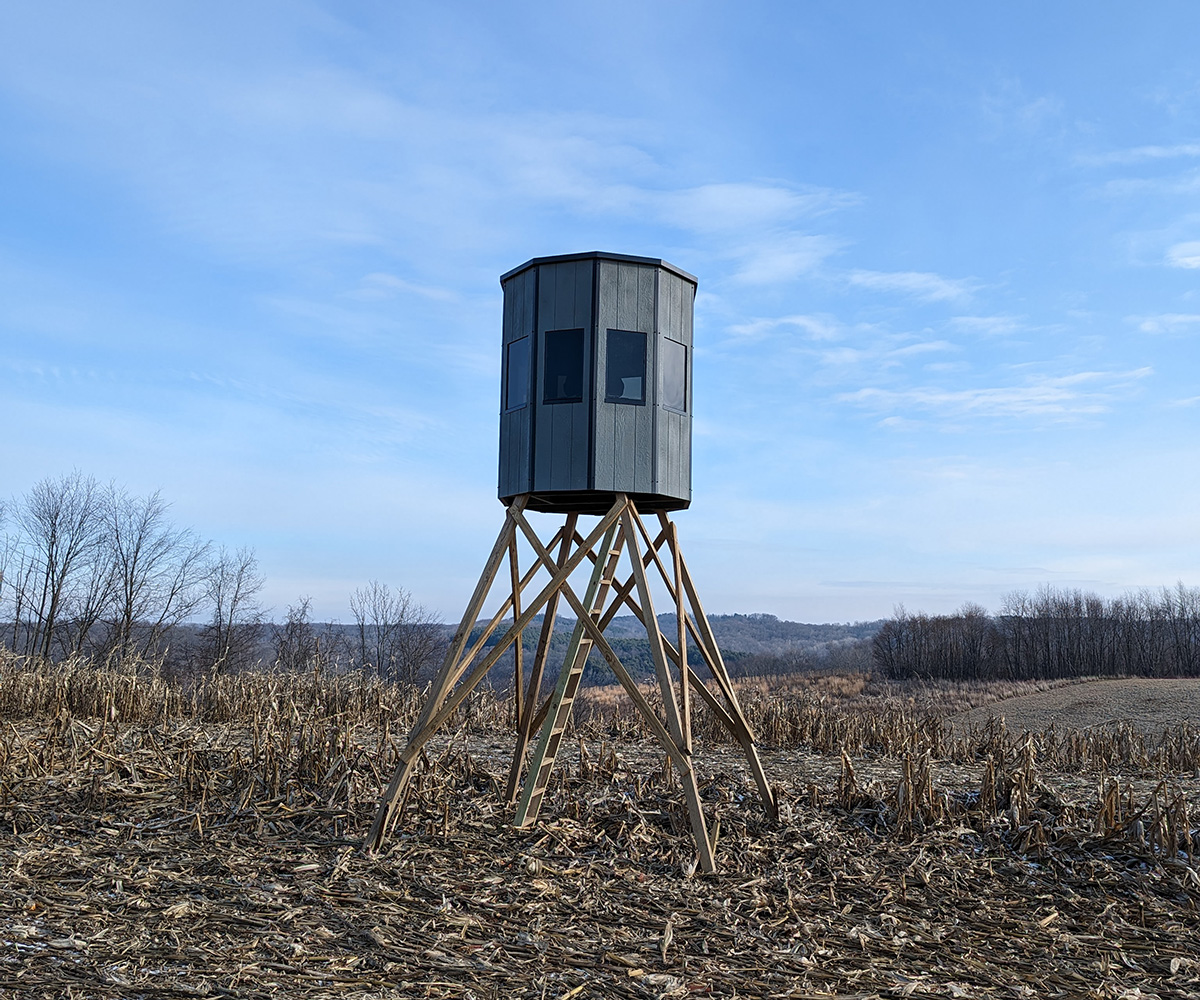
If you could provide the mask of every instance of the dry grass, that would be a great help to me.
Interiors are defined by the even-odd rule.
[[[179,687],[147,673],[105,674],[79,664],[52,668],[9,660],[0,664],[0,852],[3,862],[0,992],[22,997],[285,996],[321,997],[1002,996],[1186,997],[1200,993],[1200,882],[1193,860],[1197,787],[1195,737],[1179,732],[1169,746],[1137,732],[1010,734],[995,724],[958,737],[903,692],[846,694],[858,681],[826,681],[781,697],[743,688],[748,713],[768,744],[767,768],[779,780],[785,819],[772,825],[760,817],[737,750],[699,731],[703,796],[721,831],[718,875],[688,876],[692,852],[674,778],[628,712],[587,710],[533,832],[514,832],[496,794],[508,753],[508,705],[486,693],[471,701],[454,729],[435,745],[412,785],[402,826],[387,853],[369,858],[356,851],[417,700],[368,677],[248,674]]]

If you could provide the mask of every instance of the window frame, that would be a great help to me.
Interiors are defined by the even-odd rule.
[[[544,405],[572,404],[582,402],[585,396],[586,350],[586,338],[584,328],[566,328],[544,331],[541,335],[541,395],[540,402]],[[567,396],[550,396],[548,392],[548,380],[552,374],[547,360],[552,339],[563,334],[577,335],[579,368],[578,377],[579,394]]]
[[[643,331],[614,328],[607,328],[605,334],[604,403],[647,406],[650,370],[649,357],[651,335]],[[611,395],[610,390],[610,362],[611,352],[610,345],[613,334],[635,336],[640,337],[642,349],[641,384],[641,398],[632,398],[621,395]]]
[[[504,412],[511,412],[527,407],[532,400],[533,350],[532,337],[529,333],[508,342],[505,346]],[[523,402],[517,403],[512,402],[513,377],[512,364],[513,349],[524,342],[525,383],[524,390],[525,398]]]
[[[660,371],[659,382],[660,401],[663,407],[671,412],[685,414],[689,413],[689,378],[688,357],[689,345],[666,335],[662,336],[663,346],[659,353],[659,367]],[[676,346],[682,350],[682,406],[676,406],[667,402],[666,381],[668,374],[668,367],[666,361],[667,347],[668,343]]]

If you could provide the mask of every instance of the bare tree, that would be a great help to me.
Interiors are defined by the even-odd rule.
[[[110,487],[105,497],[105,515],[115,583],[106,639],[106,652],[123,662],[159,653],[167,633],[195,612],[204,596],[204,580],[209,545],[189,530],[176,528],[166,519],[169,506],[157,491],[145,498],[133,497],[124,490]]]
[[[212,609],[210,623],[205,632],[205,656],[215,673],[251,662],[265,615],[257,599],[264,582],[258,571],[257,561],[252,549],[244,547],[232,552],[222,546],[208,567],[206,598]]]
[[[47,478],[36,484],[17,511],[17,522],[27,543],[34,566],[29,577],[34,590],[27,594],[25,603],[32,618],[26,641],[26,652],[50,657],[64,608],[71,595],[68,589],[80,566],[98,558],[104,543],[104,526],[100,505],[100,492],[95,479],[76,472],[58,479]]]
[[[57,641],[61,649],[70,655],[93,651],[97,625],[111,605],[115,592],[116,577],[109,537],[103,534],[74,569],[69,585],[64,589],[65,595],[59,618],[62,624]]]
[[[276,663],[284,669],[297,670],[317,663],[320,650],[320,639],[310,619],[311,598],[303,595],[296,604],[288,607],[285,623],[272,627]]]
[[[17,582],[21,576],[18,562],[22,554],[19,545],[19,539],[16,534],[5,531],[0,536],[0,624],[6,624],[11,613],[14,621],[19,617],[19,606],[17,598],[19,591]],[[9,510],[7,503],[0,497],[0,529],[4,526]],[[16,643],[14,631],[13,648]],[[13,611],[7,612],[10,607]]]
[[[422,669],[435,657],[443,641],[441,623],[415,600],[407,590],[398,587],[394,594],[385,582],[372,581],[364,588],[355,589],[350,598],[350,607],[357,627],[359,659],[361,663],[405,685],[415,685]]]
[[[1178,584],[1173,589],[1141,590],[1110,600],[1079,590],[1056,590],[1045,585],[1032,595],[1017,590],[1007,595],[1000,613],[992,619],[977,605],[967,604],[953,616],[910,615],[901,607],[876,635],[872,646],[876,664],[891,677],[924,676],[957,679],[988,678],[1033,679],[1094,675],[1193,676],[1200,674],[1200,589]]]

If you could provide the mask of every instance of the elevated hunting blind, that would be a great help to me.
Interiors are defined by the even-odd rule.
[[[507,503],[523,493],[531,496],[527,508],[539,511],[605,513],[618,493],[626,493],[642,511],[686,509],[691,499],[691,415],[690,411],[692,323],[696,278],[662,260],[614,254],[588,253],[535,258],[500,277],[504,298],[499,496]]]
[[[692,760],[691,704],[698,697],[741,745],[763,804],[773,818],[777,803],[679,544],[676,526],[667,515],[690,505],[692,318],[697,279],[660,259],[595,252],[535,258],[501,276],[504,299],[501,388],[499,497],[507,506],[505,522],[375,814],[365,847],[375,850],[384,842],[422,749],[510,649],[515,699],[515,744],[505,792],[518,828],[535,823],[561,742],[569,729],[574,699],[592,649],[599,651],[678,771],[701,868],[714,870],[714,850]],[[620,611],[634,615],[645,628],[663,708],[660,715],[605,637],[606,628]],[[559,605],[564,601],[576,617],[553,692],[542,692]],[[529,510],[561,515],[565,520],[544,543],[525,515]],[[498,580],[505,597],[490,618],[479,617]],[[655,589],[674,619],[665,634],[655,606]],[[539,633],[535,647],[526,651],[521,638],[527,629]],[[600,517],[585,536],[580,517]],[[576,577],[587,580],[580,594],[572,583]]]

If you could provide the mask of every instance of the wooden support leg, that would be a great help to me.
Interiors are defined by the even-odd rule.
[[[777,809],[774,793],[765,776],[752,732],[736,699],[722,661],[710,653],[700,630],[689,615],[686,622],[688,631],[692,636],[710,673],[718,683],[718,689],[726,700],[723,705],[680,655],[675,646],[664,637],[662,641],[667,657],[678,666],[686,666],[691,690],[699,694],[712,711],[743,749],[764,806],[771,817],[777,820]],[[621,606],[628,607],[639,620],[646,624],[646,618],[640,606],[632,597],[633,582],[632,578],[616,590],[614,603],[599,624],[602,629]],[[711,629],[705,619],[705,625],[711,636]],[[649,562],[649,556],[643,562]]]
[[[591,648],[599,650],[679,772],[701,868],[715,870],[714,846],[708,830],[691,755],[690,705],[695,692],[741,744],[765,806],[775,816],[776,800],[762,767],[751,729],[745,718],[679,546],[677,531],[665,513],[660,511],[661,530],[653,540],[626,495],[618,494],[615,504],[586,538],[579,537],[573,513],[547,546],[540,541],[523,514],[529,497],[518,497],[509,509],[504,525],[381,800],[363,848],[376,850],[383,842],[422,748],[454,713],[539,612],[545,610],[537,650],[526,679],[523,653],[516,651],[516,744],[507,790],[508,801],[514,801],[532,729],[545,720],[517,811],[518,827],[535,821]],[[664,725],[603,634],[619,607],[628,605],[645,625],[666,717]],[[578,618],[553,696],[539,712],[538,699],[560,597],[567,602]],[[659,628],[646,571],[653,563],[672,599],[677,618],[673,644]],[[473,643],[469,639],[507,553],[510,565],[510,595]],[[595,563],[583,601],[572,591],[569,578],[587,557]],[[689,665],[687,639],[690,635],[716,686],[712,691]],[[521,575],[515,533],[521,531],[536,553],[536,564]],[[523,602],[524,588],[543,567],[551,579],[531,602]],[[632,569],[628,579],[616,587],[613,580],[622,551],[628,551]],[[489,649],[487,644],[511,608],[512,624]],[[646,552],[639,550],[639,534],[646,542]],[[603,610],[611,590],[612,607]]]
[[[681,584],[680,554],[676,526],[671,522],[669,539],[669,543],[673,557],[673,579],[676,603],[676,622],[677,656],[676,661],[680,674],[680,709],[683,726],[684,748],[689,754],[692,752],[691,709],[686,643],[686,611],[683,600],[683,590]]]
[[[582,547],[568,559],[521,615],[495,644],[487,655],[470,673],[430,718],[424,729],[410,740],[410,746],[414,744],[423,745],[453,714],[514,641],[515,635],[527,626],[554,593],[560,590],[569,598],[574,598],[568,583],[569,578],[591,547],[595,545],[619,515],[619,507],[614,507],[593,531]],[[555,567],[554,562],[519,512],[516,516],[517,523],[536,541],[535,550],[548,567]]]
[[[692,611],[698,633],[698,645],[711,673],[725,697],[729,714],[735,723],[734,735],[741,745],[765,809],[772,819],[778,819],[778,805],[775,794],[764,771],[753,734],[738,701],[714,635],[682,554],[678,553],[680,579]],[[660,521],[668,521],[665,513],[659,512]]]
[[[582,616],[572,632],[557,684],[549,703],[540,738],[531,762],[529,776],[518,803],[514,823],[517,828],[524,828],[535,822],[550,777],[558,750],[570,720],[574,699],[593,643]],[[618,526],[614,523],[602,541],[584,599],[587,616],[594,620],[602,609],[611,576],[620,553],[620,540],[614,544]]]
[[[636,683],[629,674],[604,636],[600,625],[588,615],[583,604],[567,583],[562,586],[563,596],[583,623],[595,646],[603,655],[638,710],[644,717],[652,732],[675,763],[681,768],[686,767],[689,761],[665,727],[655,714]],[[544,563],[549,566],[553,566],[553,560],[523,518],[518,518],[518,524]]]
[[[556,591],[547,602],[526,692],[523,699],[517,706],[517,731],[505,794],[505,803],[511,805],[516,801],[519,783],[523,772],[525,756],[538,713],[538,700],[558,608],[560,594]],[[570,513],[562,530],[560,547],[555,566],[559,569],[564,564],[575,536],[575,530],[578,514]]]
[[[503,526],[449,647],[442,665],[431,687],[425,703],[410,735],[410,743],[427,725],[431,716],[454,682],[459,659],[494,581],[505,553],[514,537],[515,519],[525,507],[529,497],[521,495],[510,506]],[[381,845],[392,819],[399,795],[411,775],[414,754],[407,761],[402,757],[395,767],[389,783],[382,796],[371,827],[364,843],[364,850],[376,850]]]
[[[684,752],[685,766],[680,767],[681,779],[698,854],[700,867],[707,872],[715,871],[714,846],[709,837],[692,761],[686,746],[683,725],[664,649],[663,639],[654,610],[652,597],[638,545],[635,523],[636,511],[629,507],[621,519],[648,637],[671,736]]]
[[[524,653],[522,645],[522,634],[518,632],[514,645],[514,728],[519,732],[523,706],[524,682]],[[520,601],[521,587],[517,542],[515,533],[509,544],[509,557],[512,609],[514,620],[519,618],[521,611]]]
[[[742,747],[750,770],[765,808],[772,819],[778,819],[778,808],[774,792],[765,775],[754,736],[741,708],[715,638],[674,533],[674,525],[664,511],[658,511],[661,528],[660,539],[665,531],[673,539],[672,554],[676,572],[670,575],[657,553],[657,540],[647,553],[648,559],[654,562],[667,588],[675,598],[677,606],[681,608],[685,594],[695,622],[688,618],[688,630],[692,632],[703,658],[726,701],[727,711],[721,719],[732,721],[731,731]],[[630,516],[648,543],[651,536],[635,510],[631,510]],[[683,667],[685,661],[678,656],[673,658]]]

